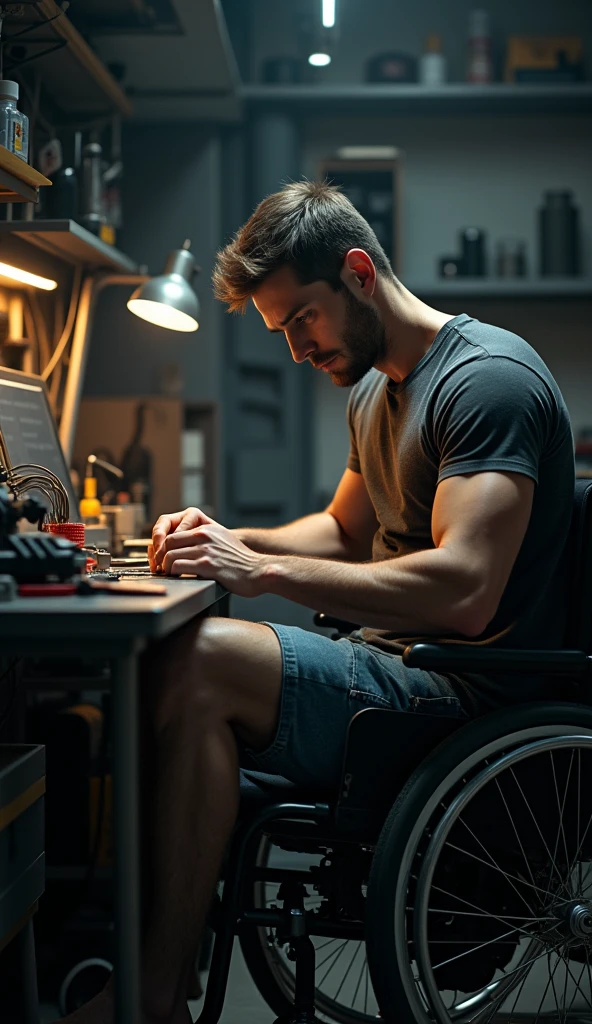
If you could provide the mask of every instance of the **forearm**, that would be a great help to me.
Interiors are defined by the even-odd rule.
[[[439,548],[385,561],[356,564],[345,564],[324,559],[306,559],[295,556],[269,556],[261,563],[261,592],[275,594],[333,616],[372,627],[410,635],[421,634],[463,633],[468,636],[478,635],[486,626],[477,621],[475,583],[467,569],[461,566],[446,549]]]
[[[340,560],[346,560],[357,557],[361,557],[338,523],[334,516],[327,512],[318,512],[277,528],[238,528],[231,531],[239,540],[253,550],[264,554],[279,555],[295,555]]]

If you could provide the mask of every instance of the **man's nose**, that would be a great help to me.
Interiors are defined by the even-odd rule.
[[[308,339],[297,340],[290,336],[289,331],[285,332],[286,339],[290,348],[293,360],[297,363],[303,363],[315,350],[315,343]]]

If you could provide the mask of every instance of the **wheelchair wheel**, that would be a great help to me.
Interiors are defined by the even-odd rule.
[[[376,1021],[378,1010],[369,973],[364,939],[331,938],[311,935],[312,940],[316,948],[316,1014],[320,1020],[340,1024],[368,1024]],[[287,946],[278,941],[275,930],[265,927],[259,927],[240,933],[240,943],[247,967],[262,997],[278,1016],[288,1019],[293,1007],[295,984],[295,965],[287,958]],[[253,906],[258,909],[278,905],[279,882],[255,881]],[[269,839],[264,837],[257,853],[256,866],[276,866],[278,852]],[[293,854],[289,867],[305,871],[312,865],[317,865],[322,855]],[[305,909],[313,911],[321,905],[321,897],[315,893],[305,898]],[[286,868],[285,853],[281,866]]]
[[[391,810],[375,853],[368,891],[366,930],[370,970],[384,1018],[402,1024],[544,1024],[584,1024],[592,1019],[592,710],[580,705],[524,705],[494,713],[465,726],[424,762],[408,782]]]

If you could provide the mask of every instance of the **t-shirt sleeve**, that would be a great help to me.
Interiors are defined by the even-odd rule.
[[[349,398],[347,406],[347,418],[349,430],[350,442],[350,449],[347,464],[347,468],[361,474],[361,470],[355,429],[354,416],[354,391]]]
[[[469,362],[455,370],[444,382],[435,400],[431,440],[439,463],[438,482],[451,476],[483,471],[511,471],[530,476],[537,484],[539,465],[556,420],[556,409],[554,396],[543,380],[528,366],[505,357],[490,357]]]

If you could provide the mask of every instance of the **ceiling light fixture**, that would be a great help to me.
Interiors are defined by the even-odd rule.
[[[326,66],[331,63],[331,56],[326,53],[319,52],[317,53],[313,53],[309,56],[308,60],[309,64],[314,66],[321,67]]]
[[[49,291],[57,289],[57,281],[37,275],[3,262],[0,262],[0,277],[4,277],[23,284]]]
[[[332,28],[335,24],[335,14],[336,0],[322,0],[322,23],[324,28]]]

